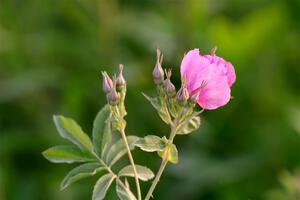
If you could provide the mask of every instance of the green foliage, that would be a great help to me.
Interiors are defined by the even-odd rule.
[[[121,186],[120,181],[117,181],[116,184],[116,191],[118,196],[120,200],[136,200],[135,196],[132,193],[128,187],[128,186],[125,188]]]
[[[95,160],[96,158],[89,153],[90,152],[85,152],[74,146],[68,145],[59,145],[61,146],[56,146],[48,149],[43,152],[44,157],[48,159],[50,161],[56,163],[67,163],[82,162],[86,162]]]
[[[93,176],[97,173],[101,171],[105,170],[105,167],[101,165],[97,162],[92,162],[94,163],[88,163],[80,165],[77,167],[71,170],[65,177],[61,183],[61,187],[62,191],[64,189],[74,182],[75,182],[83,178],[90,177],[88,176]]]
[[[80,126],[73,120],[72,119],[61,116],[53,116],[53,119],[55,123],[57,129],[61,137],[68,139],[70,141],[76,145],[83,150],[85,149],[91,152],[92,152],[93,148],[92,142],[91,141],[87,134],[83,132]]]
[[[110,107],[107,105],[106,104],[98,113],[94,121],[93,126],[93,144],[95,149],[94,149],[97,155],[101,155],[101,151],[103,150],[104,151],[107,144],[111,142],[112,137],[111,122],[110,124],[111,111]]]
[[[192,116],[187,119],[179,126],[177,134],[182,135],[188,134],[198,129],[199,129],[201,122],[200,116],[193,116],[195,115]]]
[[[157,152],[160,157],[164,159],[165,159],[165,156],[168,161],[174,164],[177,164],[178,162],[178,151],[175,145],[173,144],[172,144],[168,146],[164,149],[164,151],[160,152],[162,151]]]
[[[64,189],[73,183],[83,178],[84,178],[96,175],[99,171],[106,171],[107,173],[101,176],[94,187],[92,199],[95,200],[100,200],[105,198],[107,192],[113,181],[117,178],[116,190],[121,199],[128,198],[135,199],[134,194],[130,191],[129,187],[122,184],[115,173],[110,168],[123,156],[126,154],[127,150],[125,141],[121,139],[110,145],[112,138],[112,107],[105,105],[98,113],[94,121],[93,128],[93,144],[87,134],[84,133],[79,125],[74,120],[60,116],[54,116],[54,121],[60,136],[67,139],[77,146],[67,145],[55,146],[43,152],[44,157],[50,161],[56,163],[87,162],[71,170],[65,177],[61,183],[61,189]],[[140,179],[146,181],[154,177],[154,175],[150,169],[137,165],[138,174]],[[140,139],[135,136],[127,136],[126,141],[130,150],[134,149],[135,143]],[[119,172],[119,176],[129,176],[134,177],[133,168],[127,166]]]
[[[148,168],[143,166],[137,165],[136,166],[137,174],[139,179],[145,181],[151,180],[154,176],[153,172]],[[118,175],[121,177],[122,176],[129,176],[134,177],[134,173],[133,168],[130,164],[119,171]]]
[[[149,135],[142,138],[141,138],[134,144],[143,150],[144,151],[148,152],[163,151],[166,146],[167,139],[165,137],[163,138],[158,137],[158,136],[153,135]]]
[[[110,147],[108,152],[107,153],[104,157],[104,159],[108,166],[111,166],[115,164],[120,158],[126,154],[126,147],[124,142],[123,139],[120,139]],[[127,139],[129,146],[130,150],[133,150],[135,146],[135,142],[138,141],[139,138],[135,136],[128,136]]]
[[[116,177],[112,174],[110,173],[105,175],[104,175],[101,177],[99,179],[96,183],[94,187],[93,193],[92,200],[101,200],[105,198],[107,191],[111,185],[115,178]]]
[[[145,94],[143,94],[144,96],[152,105],[157,111],[161,119],[167,124],[172,124],[172,120],[168,110],[166,106],[166,104],[162,104],[162,101],[160,101],[159,97],[150,97]]]

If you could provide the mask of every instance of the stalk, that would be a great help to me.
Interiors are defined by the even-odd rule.
[[[134,175],[136,186],[138,196],[138,200],[141,200],[142,199],[140,187],[139,181],[136,168],[135,165],[130,149],[128,143],[124,130],[121,130],[121,134],[125,144],[127,151],[128,156],[131,164],[133,168]]]
[[[168,163],[168,152],[165,152],[160,166],[158,171],[153,182],[152,183],[148,192],[145,198],[145,200],[149,200],[152,196],[153,192],[155,189],[165,168]],[[170,145],[172,144],[174,139],[176,135],[177,127],[177,123],[178,119],[176,118],[172,126],[170,136],[168,140],[168,145]]]

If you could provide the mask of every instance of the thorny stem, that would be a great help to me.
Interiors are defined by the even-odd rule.
[[[149,200],[152,196],[152,194],[155,189],[156,185],[157,185],[164,170],[168,162],[168,152],[165,152],[163,156],[161,164],[153,182],[145,198],[145,200]],[[172,124],[170,136],[168,140],[168,145],[170,145],[172,144],[174,139],[176,135],[177,129],[178,118],[177,117],[174,121],[173,126]]]
[[[142,199],[140,187],[139,181],[136,168],[131,152],[130,148],[129,147],[128,142],[124,131],[123,129],[120,131],[126,147],[128,156],[131,164],[133,168],[134,175],[136,186],[138,196],[138,200],[141,200]]]

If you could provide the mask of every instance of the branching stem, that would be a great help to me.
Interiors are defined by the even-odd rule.
[[[96,157],[100,164],[104,166],[109,173],[113,175],[123,188],[123,189],[129,193],[132,192],[127,187],[122,181],[119,177],[119,176],[114,173],[108,165],[106,165],[106,163],[100,158],[95,154],[93,155]]]

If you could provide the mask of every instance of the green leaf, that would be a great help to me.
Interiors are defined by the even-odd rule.
[[[170,144],[172,145],[166,147],[164,151],[161,151],[157,152],[159,156],[163,158],[164,160],[163,156],[164,158],[164,155],[167,155],[168,156],[167,160],[168,158],[168,161],[174,164],[177,164],[178,162],[178,152],[176,146],[174,144]]]
[[[93,146],[91,141],[87,134],[83,132],[80,126],[73,120],[72,119],[61,116],[58,116],[54,115],[53,118],[58,131],[61,136],[62,137],[69,140],[83,150],[86,149],[92,152],[93,148]]]
[[[169,148],[170,148],[169,151],[169,161],[174,164],[177,164],[178,162],[178,152],[176,147],[173,143]]]
[[[200,125],[201,125],[201,121],[200,116],[191,116],[190,118],[186,119],[184,123],[179,127],[177,134],[182,135],[188,134],[198,129],[199,129]]]
[[[121,139],[119,140],[109,148],[109,150],[105,157],[105,161],[107,165],[111,166],[116,163],[119,159],[127,153],[126,147],[124,142],[123,139]],[[127,136],[127,139],[130,150],[133,150],[135,146],[136,141],[140,138],[136,136]]]
[[[65,189],[67,187],[71,184],[79,180],[87,177],[92,176],[101,171],[105,169],[105,167],[101,166],[99,163],[95,162],[91,163],[87,163],[79,166],[71,170],[65,177],[61,183],[61,190]]]
[[[115,176],[110,173],[100,177],[100,178],[97,182],[94,187],[93,193],[92,200],[101,200],[105,198],[107,191],[111,185],[113,181],[115,178]]]
[[[42,153],[45,158],[52,162],[57,163],[65,163],[84,162],[97,160],[88,152],[85,152],[74,146],[70,145],[59,145],[61,146],[56,146],[48,149],[46,150]]]
[[[99,111],[94,121],[93,126],[93,142],[95,151],[97,154],[99,156],[108,143],[110,143],[112,138],[111,121],[110,123],[111,111],[109,105],[106,105]]]
[[[153,135],[149,135],[142,138],[141,138],[137,141],[135,145],[142,149],[143,151],[152,152],[159,151],[163,151],[166,146],[166,141],[163,139],[157,136]]]
[[[135,165],[137,173],[139,179],[143,181],[147,181],[153,178],[154,177],[154,173],[148,168],[143,166],[137,165]],[[130,165],[129,165],[120,170],[120,171],[118,175],[121,176],[128,176],[133,177],[135,176],[134,173],[133,167]]]
[[[172,120],[168,110],[166,102],[163,106],[161,103],[160,99],[156,97],[150,97],[145,94],[143,94],[144,96],[152,105],[158,112],[159,115],[163,121],[167,124],[172,124]]]
[[[125,189],[120,183],[120,181],[117,181],[116,186],[116,191],[118,196],[120,200],[136,200],[136,198],[132,192],[131,192],[129,188],[126,187]]]

